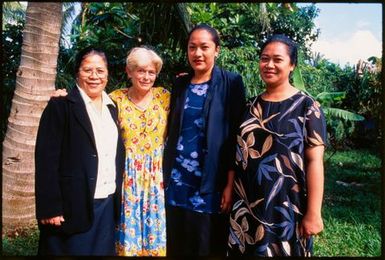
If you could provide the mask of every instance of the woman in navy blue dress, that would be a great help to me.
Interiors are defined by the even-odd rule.
[[[309,96],[293,87],[289,82],[289,76],[296,66],[297,60],[297,48],[294,42],[283,35],[273,35],[262,47],[260,58],[260,70],[261,76],[266,85],[266,91],[256,97],[249,103],[237,136],[237,147],[234,204],[230,215],[229,254],[233,256],[245,255],[254,256],[310,256],[312,252],[312,236],[323,230],[323,222],[321,216],[324,177],[323,162],[324,146],[326,142],[326,135],[325,118],[318,102]]]
[[[245,93],[242,79],[240,75],[223,70],[215,66],[215,60],[219,53],[220,43],[217,31],[208,25],[202,24],[193,28],[188,37],[188,59],[192,69],[192,73],[177,78],[173,86],[171,97],[170,112],[168,122],[168,133],[164,155],[164,180],[166,195],[167,234],[167,256],[196,255],[204,256],[211,255],[225,255],[228,217],[228,213],[231,207],[234,170],[236,134],[245,103]]]

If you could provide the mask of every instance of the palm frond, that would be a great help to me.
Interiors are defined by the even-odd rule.
[[[61,46],[69,46],[70,44],[68,37],[71,33],[73,25],[73,23],[76,18],[81,12],[79,12],[79,8],[76,6],[80,4],[76,2],[66,2],[64,3],[63,4],[63,17],[61,31],[61,37],[60,42]]]
[[[13,24],[24,20],[25,19],[26,9],[26,5],[22,5],[19,1],[14,1],[12,2],[5,2],[3,3],[2,26],[3,30],[5,25],[6,24],[13,23]]]

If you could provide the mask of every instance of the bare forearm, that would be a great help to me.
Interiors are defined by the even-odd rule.
[[[221,204],[221,208],[222,212],[228,213],[230,211],[232,204],[232,200],[233,184],[235,172],[233,170],[229,170],[228,172],[227,179],[227,183],[223,191],[222,195]]]
[[[305,213],[300,226],[300,234],[306,237],[317,234],[323,230],[323,222],[321,214],[321,210],[323,197],[324,183],[324,173],[323,160],[324,146],[316,146],[318,147],[307,148],[305,152],[306,160],[307,193],[308,197],[307,202],[307,210]]]
[[[307,213],[310,214],[321,215],[322,202],[323,198],[324,186],[324,169],[322,160],[311,160],[307,165],[307,184],[308,194],[307,209]]]
[[[227,182],[226,187],[232,187],[233,185],[234,180],[235,172],[234,170],[229,170],[227,176]]]

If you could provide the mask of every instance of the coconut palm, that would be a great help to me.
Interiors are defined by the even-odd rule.
[[[24,31],[20,65],[16,76],[16,87],[12,101],[11,113],[8,119],[8,126],[3,144],[3,156],[2,169],[3,175],[2,192],[2,215],[3,233],[35,225],[34,173],[34,156],[35,140],[41,114],[51,94],[55,88],[55,82],[57,61],[61,28],[62,12],[62,3],[44,2],[28,2],[26,13],[26,19]]]

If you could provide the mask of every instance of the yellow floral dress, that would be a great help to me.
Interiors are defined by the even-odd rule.
[[[155,87],[150,90],[153,92],[153,98],[146,110],[142,110],[129,100],[127,93],[127,88],[113,91],[109,96],[117,103],[119,114],[119,121],[125,145],[126,155],[125,171],[123,179],[122,202],[120,221],[117,233],[117,254],[121,256],[166,256],[166,235],[165,212],[165,204],[163,182],[162,163],[167,117],[169,111],[170,93],[165,89],[161,87]]]

